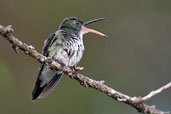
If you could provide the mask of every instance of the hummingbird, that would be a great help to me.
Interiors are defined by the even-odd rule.
[[[58,29],[50,34],[47,40],[45,40],[42,52],[43,56],[50,57],[52,60],[57,62],[63,66],[66,66],[71,68],[75,68],[75,67],[81,59],[83,55],[84,49],[83,39],[83,35],[87,33],[94,33],[104,37],[109,37],[104,34],[95,30],[85,27],[86,25],[106,19],[104,18],[100,18],[84,22],[80,20],[75,17],[68,17],[70,18],[65,18],[60,25]],[[42,63],[40,67],[36,83],[35,82],[35,87],[32,93],[32,99],[33,101],[38,98],[42,98],[49,94],[55,87],[60,79],[64,73],[61,71],[51,69],[46,65]]]

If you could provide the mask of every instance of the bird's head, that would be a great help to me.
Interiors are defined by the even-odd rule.
[[[82,36],[82,35],[91,32],[89,33],[94,33],[99,35],[102,36],[107,37],[106,35],[102,33],[92,29],[85,27],[86,25],[99,21],[103,20],[106,18],[101,18],[92,20],[85,22],[81,21],[75,17],[68,17],[70,18],[65,18],[61,24],[59,28],[60,29],[65,30],[71,32],[73,32],[77,34]]]

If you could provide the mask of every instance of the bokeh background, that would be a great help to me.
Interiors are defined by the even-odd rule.
[[[11,24],[15,30],[14,35],[28,44],[33,45],[40,53],[44,42],[50,32],[51,32],[57,29],[61,21],[66,17],[75,16],[85,21],[101,17],[107,17],[107,20],[89,25],[88,27],[98,30],[108,35],[111,39],[107,39],[93,34],[88,34],[84,36],[85,50],[84,56],[79,65],[86,68],[81,73],[97,80],[105,80],[105,83],[115,89],[131,96],[144,96],[152,90],[157,88],[171,81],[171,0],[96,0],[21,0],[0,0],[0,24],[5,25]],[[85,88],[79,85],[79,83],[65,76],[63,77],[58,85],[53,92],[46,97],[32,102],[31,99],[31,93],[35,83],[40,63],[21,52],[17,54],[12,50],[8,42],[0,36],[0,114],[138,114],[138,111],[129,106],[115,101],[100,92],[90,88]],[[171,89],[169,89],[154,97],[146,103],[150,105],[155,104],[160,110],[171,111]]]

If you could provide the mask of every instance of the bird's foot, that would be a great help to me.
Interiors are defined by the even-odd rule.
[[[74,67],[69,67],[74,70],[74,73],[68,73],[69,77],[70,75],[70,78],[74,79],[73,78],[77,76],[73,75],[78,72],[76,71],[80,71],[84,69],[84,67],[76,66],[72,66]]]
[[[74,70],[79,71],[85,70],[84,69],[84,67],[79,66],[75,66],[74,69]]]

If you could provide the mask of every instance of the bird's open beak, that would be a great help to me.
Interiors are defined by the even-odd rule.
[[[88,28],[84,26],[84,27],[85,32],[89,33],[88,32],[92,33],[97,34],[104,37],[108,37],[108,36],[102,33],[92,29]],[[97,19],[91,20],[83,23],[83,25],[87,25],[92,23],[100,21],[106,19],[104,18],[99,18]]]

